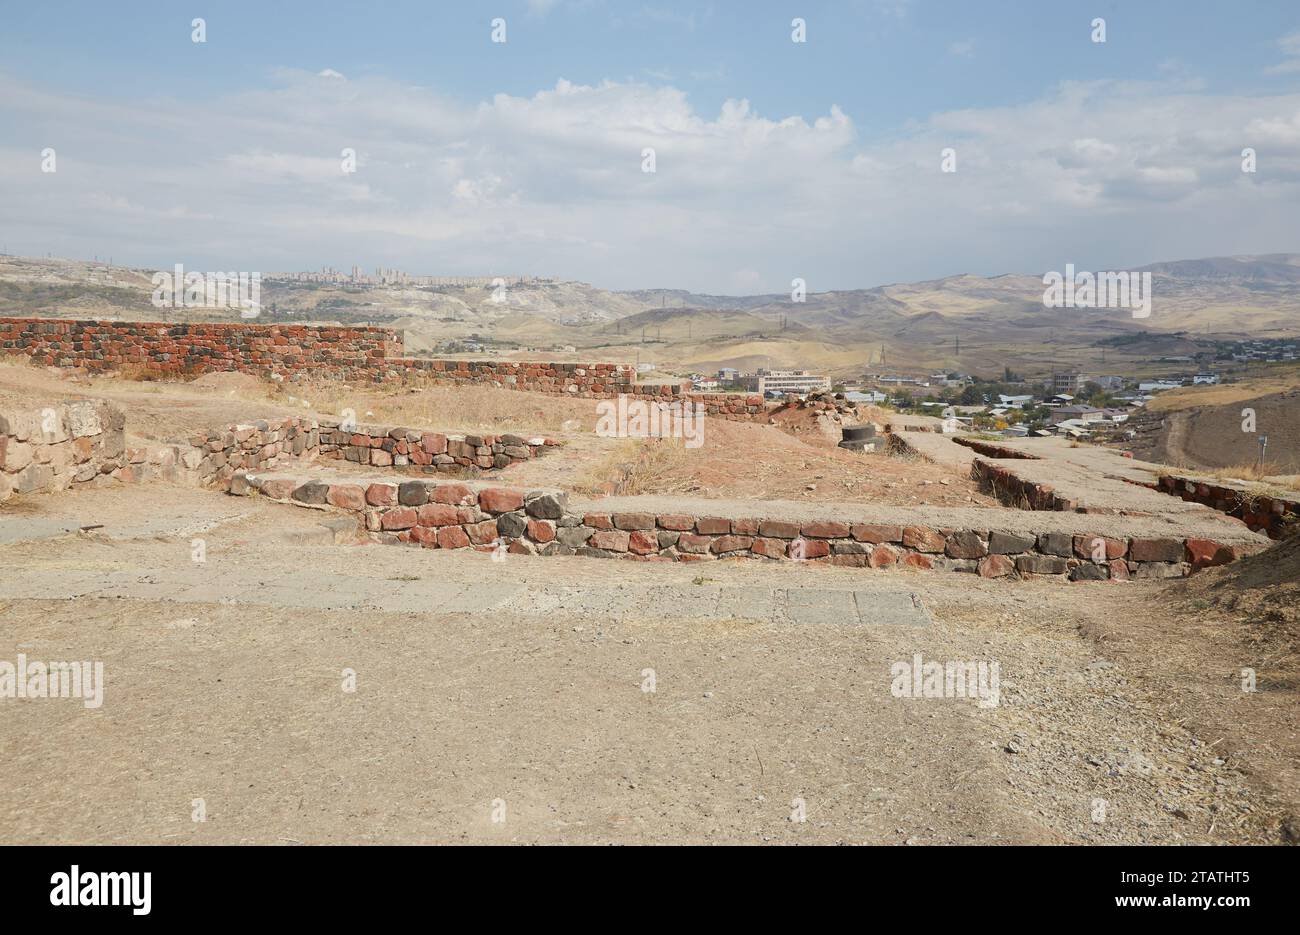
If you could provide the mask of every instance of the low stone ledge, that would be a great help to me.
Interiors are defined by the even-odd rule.
[[[865,568],[909,567],[973,573],[986,578],[1049,578],[1082,582],[1177,577],[1209,565],[1223,564],[1264,546],[1260,536],[1225,542],[1206,537],[1143,536],[1084,531],[1029,534],[999,530],[988,525],[859,523],[821,519],[798,522],[754,515],[763,505],[747,503],[744,516],[708,515],[708,500],[691,503],[698,512],[684,512],[685,502],[676,500],[671,510],[614,508],[595,511],[558,490],[515,490],[479,483],[402,480],[339,483],[236,472],[229,489],[233,495],[259,495],[301,506],[339,509],[352,514],[375,541],[445,549],[468,548],[543,555],[577,555],[638,560],[691,561],[744,558],[761,561],[797,561]]]

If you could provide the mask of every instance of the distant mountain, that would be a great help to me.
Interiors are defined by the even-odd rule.
[[[934,280],[812,294],[795,303],[788,294],[721,296],[670,289],[612,291],[581,282],[541,281],[512,285],[501,295],[486,287],[427,288],[263,281],[263,306],[299,320],[388,323],[406,329],[411,348],[434,353],[447,341],[475,340],[494,351],[555,355],[572,345],[575,359],[654,359],[657,367],[685,370],[722,366],[806,367],[849,376],[870,369],[942,369],[1000,373],[1004,367],[1033,372],[1069,367],[1096,369],[1112,362],[1141,359],[1136,349],[1154,341],[1107,346],[1106,337],[1180,333],[1182,345],[1200,346],[1212,337],[1249,339],[1300,336],[1300,254],[1270,254],[1159,262],[1138,269],[1153,275],[1151,316],[1140,319],[1125,308],[1045,308],[1041,273],[1013,273],[987,277],[963,273]],[[0,256],[0,314],[66,317],[110,316],[132,319],[239,320],[234,310],[157,310],[149,302],[151,272],[86,262]]]

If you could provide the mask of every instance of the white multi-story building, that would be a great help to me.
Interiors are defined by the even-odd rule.
[[[784,394],[788,393],[801,395],[813,392],[829,391],[831,387],[830,379],[826,376],[813,374],[805,370],[760,370],[756,374],[754,387],[759,394],[773,393]]]

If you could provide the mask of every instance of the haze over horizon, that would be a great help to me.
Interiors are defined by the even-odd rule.
[[[193,43],[190,20],[153,3],[93,12],[56,3],[10,11],[0,45],[0,240],[15,255],[113,258],[118,265],[274,271],[385,266],[428,275],[534,274],[581,281],[614,290],[673,289],[718,295],[782,294],[798,276],[813,294],[970,274],[992,276],[1065,268],[1117,269],[1191,258],[1300,252],[1295,218],[1300,212],[1300,15],[1286,4],[1258,2],[1232,18],[1166,1],[1124,11],[1069,1],[1047,10],[1019,1],[984,6],[915,2],[757,4],[734,12],[718,5],[663,3],[630,9],[593,1],[536,0],[488,9],[427,10],[404,2],[317,15],[297,3],[271,9],[242,2],[206,12],[206,42]],[[791,42],[793,17],[807,21],[807,43]],[[506,43],[491,42],[493,17],[506,19]],[[1092,19],[1106,18],[1106,42],[1092,42]],[[1242,149],[1257,153],[1257,172],[1242,172]],[[341,171],[342,150],[356,150],[356,172]],[[41,172],[46,147],[57,153],[57,172]],[[954,149],[956,172],[941,172],[941,152]],[[655,149],[655,172],[642,172],[646,147]]]

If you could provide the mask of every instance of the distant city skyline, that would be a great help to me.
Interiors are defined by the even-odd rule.
[[[53,2],[8,10],[0,44],[0,235],[11,254],[114,257],[121,266],[225,269],[401,268],[455,277],[506,269],[615,289],[677,289],[720,295],[786,293],[797,277],[814,293],[943,278],[1065,268],[1121,269],[1182,258],[1300,251],[1300,8],[1281,0],[1215,5],[1155,0],[1142,4],[891,1],[725,4],[660,3],[632,8],[593,0],[533,0],[435,9],[404,1],[355,7],[234,2],[206,12],[147,1],[124,8]],[[193,16],[204,16],[203,42],[194,42]],[[495,17],[502,17],[505,42],[492,42]],[[799,18],[807,42],[791,41]]]

